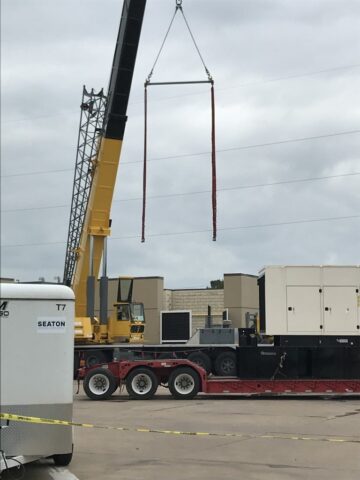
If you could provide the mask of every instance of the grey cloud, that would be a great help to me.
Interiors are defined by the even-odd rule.
[[[358,214],[360,200],[357,176],[293,184],[218,192],[218,242],[211,242],[211,199],[209,193],[153,199],[148,199],[146,244],[140,244],[141,201],[118,201],[142,196],[143,82],[153,63],[174,8],[174,1],[148,0],[129,106],[129,115],[112,210],[113,236],[109,243],[109,275],[165,275],[169,287],[205,286],[224,272],[242,271],[255,274],[266,263],[358,263],[359,219],[229,230],[223,228],[268,224]],[[221,149],[356,129],[360,124],[358,79],[360,68],[338,69],[334,68],[358,64],[360,7],[358,2],[324,0],[316,2],[291,1],[183,0],[184,8],[205,60],[215,79],[217,122],[217,147]],[[82,84],[96,89],[107,86],[121,8],[116,0],[104,2],[104,8],[99,9],[97,1],[5,0],[2,4],[2,209],[70,205],[73,173],[69,171],[44,175],[5,177],[15,173],[73,168],[74,163]],[[149,89],[149,159],[176,155],[180,158],[149,162],[148,195],[153,195],[210,190],[210,155],[180,157],[185,154],[208,151],[210,147],[209,96],[207,86]],[[218,187],[223,189],[247,185],[346,173],[358,171],[360,135],[345,136],[218,153]],[[53,209],[2,213],[1,275],[29,280],[44,276],[49,280],[62,274],[69,214],[67,207]],[[155,73],[157,79],[193,77],[204,77],[202,65],[192,47],[187,33],[178,19]],[[199,230],[208,232],[182,235],[150,236],[159,233],[190,232]],[[5,247],[12,244],[39,244],[35,246]],[[314,73],[333,68],[330,72]]]

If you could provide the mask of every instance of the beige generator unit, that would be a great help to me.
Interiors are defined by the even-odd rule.
[[[360,266],[268,266],[261,271],[259,277],[260,313],[261,330],[268,335],[302,335],[341,336],[360,335]]]
[[[74,322],[74,294],[70,288],[61,285],[2,283],[0,287],[0,324],[1,354],[0,389],[1,413],[72,421],[73,397],[73,356]],[[28,423],[2,419],[0,433],[1,457],[1,470],[44,457],[52,457],[57,465],[66,465],[71,461],[73,445],[72,427],[37,423]]]

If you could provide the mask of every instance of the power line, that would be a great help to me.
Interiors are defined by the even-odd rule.
[[[218,188],[217,192],[232,191],[265,187],[308,182],[325,180],[337,178],[347,177],[360,175],[360,172],[351,172],[353,173],[340,174],[316,177],[289,180],[285,180],[273,182],[237,186],[233,187]],[[211,193],[211,190],[199,190],[201,191],[183,192],[148,196],[148,199],[153,199],[188,196],[194,195]],[[11,213],[21,211],[25,211],[44,210],[62,208],[69,208],[71,204],[63,204],[61,205],[45,206],[1,210],[2,213]],[[114,203],[121,202],[136,201],[142,200],[142,197],[132,197],[134,198],[116,199],[112,202]]]
[[[343,220],[353,219],[360,218],[360,215],[354,215],[352,216],[348,216],[332,217],[315,219],[305,220],[297,220],[293,221],[272,223],[264,224],[259,224],[240,226],[218,228],[218,231],[231,231],[249,229],[264,228],[299,224],[314,223],[321,222]],[[195,230],[180,232],[173,232],[161,233],[147,234],[147,237],[174,236],[179,235],[184,235],[200,233],[207,233],[213,231],[209,229],[205,229],[203,230]],[[113,240],[118,239],[127,239],[140,238],[140,234],[135,236],[130,236],[112,237]]]
[[[55,170],[39,171],[32,172],[18,173],[6,175],[1,175],[1,178],[17,177],[22,176],[29,176],[36,175],[49,174],[66,172],[70,171],[74,172],[74,168],[68,169],[59,169]]]
[[[230,231],[250,229],[276,227],[290,225],[313,223],[344,220],[355,219],[360,218],[360,215],[352,215],[348,216],[344,216],[320,218],[314,219],[298,220],[283,222],[278,222],[263,224],[258,224],[239,226],[218,228],[219,231]],[[174,232],[170,232],[147,234],[147,237],[155,237],[170,236],[185,235],[210,232],[213,230],[207,229],[202,230],[194,230]],[[42,242],[42,243],[2,245],[5,248],[13,248],[35,246],[58,245],[65,245],[65,242]],[[121,240],[141,238],[141,235],[128,235],[130,236],[110,237],[110,240]]]
[[[62,205],[45,206],[37,207],[20,208],[14,209],[7,209],[1,210],[1,213],[11,213],[23,211],[32,211],[45,210],[63,208],[70,208],[70,204],[64,204]]]
[[[41,115],[34,117],[29,117],[16,119],[12,119],[4,122],[0,122],[3,124],[1,125],[6,125],[15,123],[19,123],[31,121],[32,122],[38,120],[46,119],[51,118],[56,118],[62,116],[66,116],[73,115],[79,111],[77,110],[75,111],[59,113],[55,114]]]
[[[217,92],[250,86],[276,82],[311,76],[313,76],[344,70],[355,69],[360,67],[360,64],[351,64],[342,66],[296,74],[291,74],[282,76],[266,78],[264,79],[241,83],[237,85],[219,88],[217,88]],[[34,117],[21,118],[17,119],[12,119],[1,123],[4,125],[20,122],[25,122],[59,117],[60,116],[66,116],[76,114],[75,109],[74,111],[55,114],[41,115]],[[150,100],[155,102],[168,100],[170,99],[198,95],[209,92],[206,90],[199,92],[194,92],[164,97],[159,98],[155,100]],[[129,102],[129,106],[133,105],[142,104],[144,100],[137,100]]]
[[[262,148],[270,146],[280,145],[299,142],[316,140],[321,139],[356,134],[360,133],[360,129],[351,130],[345,131],[306,137],[301,137],[297,138],[280,140],[271,142],[251,144],[223,149],[217,149],[215,153],[222,153],[232,151],[238,151],[256,148]],[[203,151],[205,152],[190,153],[161,157],[150,158],[148,161],[159,161],[166,160],[189,157],[207,155],[211,153],[210,151]],[[1,178],[5,178],[22,176],[35,175],[49,174],[62,172],[73,171],[73,169],[62,169],[58,170],[52,170],[32,172],[20,173],[6,175],[2,175]],[[140,161],[122,162],[122,165],[131,165],[141,163],[144,161]]]
[[[256,184],[244,185],[233,187],[218,188],[217,190],[218,192],[227,191],[232,191],[246,189],[259,188],[271,186],[275,186],[288,184],[303,183],[344,177],[355,176],[360,175],[360,172],[352,172],[354,173],[341,174],[299,179],[278,181],[274,182]],[[176,197],[192,195],[201,194],[206,194],[211,193],[211,190],[204,190],[200,191],[197,191],[181,193],[176,193],[150,196],[147,198],[152,199],[163,198]],[[127,201],[142,200],[142,197],[133,197],[135,198],[123,199],[115,200],[115,202],[122,202]]]
[[[66,244],[66,242],[62,242],[58,241],[57,242],[53,242],[31,243],[17,244],[5,245],[1,245],[1,248],[9,248],[28,247],[42,246],[53,245],[60,245],[65,246]]]
[[[232,147],[224,149],[217,149],[215,153],[222,153],[232,151],[236,151],[252,149],[285,144],[299,142],[315,140],[326,138],[348,135],[356,134],[360,133],[360,129],[353,130],[313,136],[296,138],[256,144],[251,144],[242,146]],[[209,155],[212,153],[209,151],[205,151],[203,152],[191,153],[169,156],[150,159],[147,161],[159,161],[173,159],[196,156]],[[123,162],[123,164],[130,164],[143,163],[142,159],[141,161],[129,162]]]
[[[304,77],[319,75],[324,73],[328,73],[337,71],[345,69],[358,68],[360,67],[360,64],[354,64],[352,65],[337,67],[304,73],[302,74],[293,74],[276,77],[262,79],[253,81],[245,82],[235,85],[221,88],[217,87],[216,92],[225,91],[233,89],[243,88],[249,86],[258,85],[275,82],[294,79]],[[208,94],[208,90],[203,90],[200,92],[191,92],[183,94],[169,96],[158,98],[155,100],[149,100],[156,102],[160,101],[164,101],[174,99],[182,97],[194,96],[202,94]],[[141,104],[144,102],[140,100],[139,101],[131,102],[131,105],[136,104]]]

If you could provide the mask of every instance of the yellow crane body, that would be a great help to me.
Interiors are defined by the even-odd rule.
[[[110,214],[127,118],[126,114],[145,8],[147,0],[124,0],[121,18],[110,78],[107,96],[101,91],[97,93],[83,89],[78,145],[69,228],[64,274],[64,283],[72,287],[75,294],[75,343],[88,344],[143,341],[144,323],[143,305],[132,303],[132,279],[119,278],[118,298],[110,316],[108,316],[107,298],[107,281],[106,266],[107,238],[110,234]],[[99,281],[100,289],[100,318],[95,317],[94,306],[95,284],[99,277],[101,263],[104,269]]]

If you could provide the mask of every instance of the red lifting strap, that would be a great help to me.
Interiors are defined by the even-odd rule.
[[[145,83],[144,94],[144,150],[143,173],[143,192],[142,215],[142,227],[141,242],[145,242],[145,222],[146,200],[146,196],[147,164],[147,87]]]
[[[213,236],[212,240],[216,242],[217,234],[217,199],[216,176],[216,155],[215,132],[215,102],[214,89],[214,85],[212,82],[211,87],[211,146],[212,150],[211,154],[212,166],[212,206],[213,228]]]
[[[182,0],[176,0],[175,11],[173,15],[163,41],[152,68],[145,82],[144,107],[144,113],[145,117],[144,126],[144,156],[143,179],[143,198],[142,221],[142,230],[141,241],[145,242],[145,220],[146,196],[147,140],[147,86],[152,85],[165,85],[211,83],[211,140],[212,188],[212,224],[213,234],[212,239],[216,242],[217,232],[217,209],[216,186],[216,158],[215,135],[215,110],[214,87],[214,82],[210,73],[206,66],[204,61],[184,13],[182,5]],[[154,82],[150,81],[153,74],[154,70],[174,21],[177,12],[181,13],[192,40],[205,70],[207,76],[207,80],[197,81]]]
[[[216,176],[216,154],[215,131],[215,105],[214,84],[213,79],[209,81],[199,82],[185,82],[188,83],[211,83],[211,154],[212,176],[212,240],[216,242],[217,234],[217,199]],[[147,169],[147,85],[155,85],[154,83],[146,82],[144,92],[144,151],[143,174],[143,191],[142,214],[142,227],[141,242],[145,242],[145,223],[146,201],[146,191]],[[168,82],[173,84],[178,82]]]

